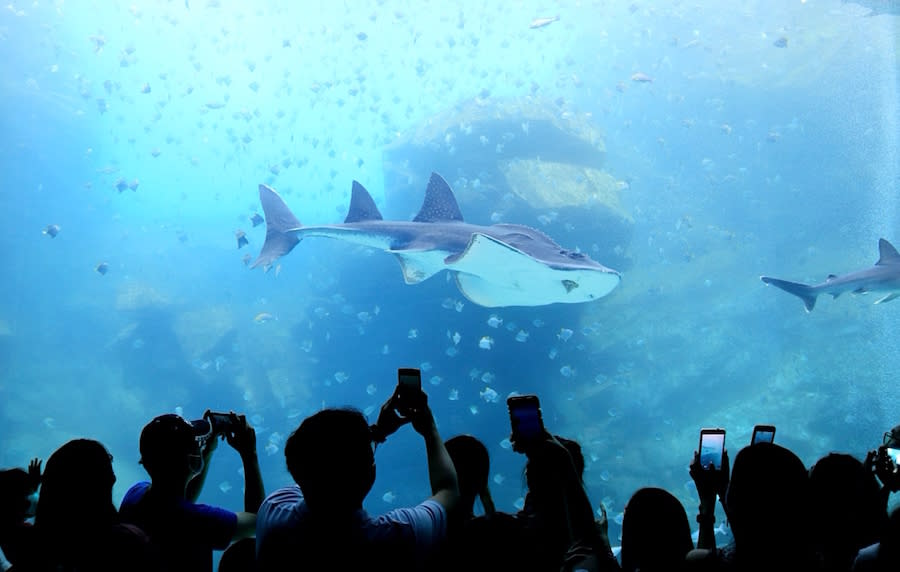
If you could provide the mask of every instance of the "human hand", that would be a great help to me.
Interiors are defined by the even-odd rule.
[[[435,428],[435,423],[432,412],[428,404],[427,394],[420,392],[420,397],[414,408],[408,409],[408,416],[416,432],[423,436],[428,432]]]
[[[721,469],[715,469],[712,464],[705,467],[701,465],[699,452],[695,451],[694,456],[689,468],[689,472],[696,486],[701,504],[715,505],[715,498],[717,495],[724,500],[729,481],[730,466],[730,462],[726,449],[723,452]]]
[[[42,460],[38,458],[33,458],[29,464],[28,469],[28,475],[29,483],[32,492],[37,490],[41,482],[41,470]]]
[[[403,425],[410,422],[410,418],[401,416],[397,410],[398,393],[399,386],[394,392],[381,406],[375,426],[377,434],[372,437],[377,442],[382,442],[389,436],[395,432]]]
[[[229,430],[223,433],[224,440],[242,456],[255,456],[257,451],[256,437],[255,430],[248,422],[244,414],[238,415],[233,412],[229,412],[233,419],[233,423],[230,424]]]

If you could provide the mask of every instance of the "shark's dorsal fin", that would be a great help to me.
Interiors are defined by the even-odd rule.
[[[876,265],[900,264],[900,254],[893,245],[884,238],[879,238],[879,251],[880,257]]]
[[[463,218],[454,195],[448,183],[437,173],[432,173],[426,192],[422,207],[414,219],[414,222],[440,222],[457,221],[462,222]]]
[[[351,201],[347,216],[346,217],[344,223],[351,223],[378,220],[383,220],[382,216],[370,194],[360,183],[354,180],[352,184]]]

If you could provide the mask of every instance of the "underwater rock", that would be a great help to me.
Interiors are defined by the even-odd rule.
[[[466,220],[478,224],[508,223],[528,225],[539,229],[561,244],[575,244],[594,259],[621,271],[632,266],[627,254],[635,224],[619,198],[629,186],[604,170],[606,147],[601,131],[594,126],[590,115],[574,111],[565,100],[551,101],[538,98],[496,99],[488,95],[470,100],[425,120],[417,127],[403,134],[383,151],[383,161],[386,205],[382,212],[389,218],[405,219],[418,211],[422,199],[421,192],[432,171],[443,173],[452,188]]]

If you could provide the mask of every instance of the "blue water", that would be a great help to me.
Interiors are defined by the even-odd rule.
[[[115,456],[117,498],[144,473],[137,461],[139,431],[154,415],[177,410],[196,418],[207,408],[243,412],[254,421],[267,491],[289,483],[280,446],[303,417],[324,406],[351,405],[375,414],[394,386],[397,366],[419,367],[443,437],[469,432],[486,441],[492,456],[492,489],[498,508],[511,511],[523,493],[522,458],[502,445],[509,432],[504,398],[512,392],[539,394],[549,430],[580,441],[587,457],[586,482],[595,506],[604,498],[612,518],[638,486],[662,486],[678,495],[689,511],[697,506],[687,469],[701,426],[724,426],[732,452],[748,442],[755,422],[777,425],[776,439],[810,463],[831,450],[864,455],[897,420],[900,394],[896,380],[900,303],[874,306],[874,296],[825,298],[807,315],[799,300],[758,281],[761,273],[811,283],[874,263],[879,236],[900,244],[897,191],[900,180],[897,14],[874,15],[854,2],[592,2],[438,3],[398,2],[245,3],[180,1],[162,3],[12,2],[0,12],[0,154],[3,266],[0,288],[0,466],[23,466],[75,436],[98,438]],[[258,252],[266,232],[246,219],[258,209],[257,183],[275,186],[305,224],[341,222],[354,178],[368,187],[385,213],[392,213],[381,164],[384,148],[437,114],[488,92],[489,102],[533,95],[560,102],[604,135],[607,173],[628,183],[619,200],[634,222],[621,284],[610,296],[590,304],[484,309],[466,300],[444,274],[407,287],[392,256],[322,239],[306,240],[281,262],[280,273],[247,270],[240,257]],[[374,513],[417,502],[428,495],[424,447],[409,427],[377,450],[378,478],[365,506]],[[201,500],[238,511],[242,502],[239,458],[226,447],[219,447]],[[582,236],[560,224],[553,236],[562,246],[588,248]],[[557,15],[561,19],[541,29],[528,28],[533,18]],[[467,220],[489,225],[490,212],[471,212],[462,205]],[[460,163],[447,180],[479,178]],[[592,228],[589,240],[607,249],[602,228]],[[250,246],[236,250],[236,229],[246,230]],[[40,232],[50,223],[62,228],[54,240]],[[636,71],[652,76],[650,84],[630,81]],[[483,335],[495,340],[489,351],[478,347]],[[119,178],[138,187],[118,193]],[[253,321],[263,311],[278,320]],[[106,276],[93,270],[107,261]]]

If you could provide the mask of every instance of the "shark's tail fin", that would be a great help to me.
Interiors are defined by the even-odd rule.
[[[261,265],[266,270],[280,257],[289,253],[299,241],[294,231],[301,228],[301,224],[277,192],[266,185],[260,183],[259,188],[260,201],[264,211],[267,230],[265,241],[258,257],[251,266],[251,269]]]
[[[815,306],[818,294],[817,290],[813,287],[808,285],[764,276],[759,277],[764,283],[773,285],[781,289],[802,299],[804,303],[807,312],[811,312]]]

